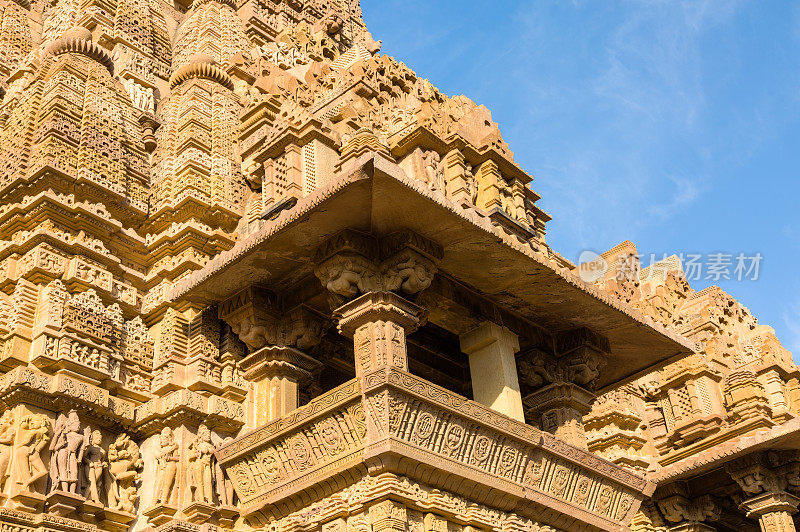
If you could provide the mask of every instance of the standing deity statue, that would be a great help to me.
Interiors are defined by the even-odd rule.
[[[220,505],[223,506],[231,507],[235,505],[235,495],[233,483],[229,477],[223,470],[218,460],[214,459],[217,492],[220,500]],[[221,445],[226,445],[234,440],[232,437],[227,437],[222,441]]]
[[[84,474],[85,472],[86,485],[84,489],[84,496],[88,499],[97,503],[101,503],[100,496],[100,489],[103,485],[108,464],[106,460],[106,451],[101,447],[102,439],[102,435],[99,430],[95,430],[91,433],[88,444],[85,446],[83,454],[83,462],[85,466]]]
[[[10,463],[15,435],[14,420],[12,410],[6,410],[0,417],[0,493],[4,489],[6,481],[10,475]]]
[[[52,442],[50,446],[51,454],[51,463],[50,474],[52,482],[51,491],[64,491],[69,493],[78,494],[79,474],[79,465],[83,460],[83,454],[86,446],[89,441],[89,428],[85,433],[81,433],[80,422],[76,410],[71,410],[67,415],[61,414],[57,419]]]
[[[20,430],[17,440],[15,459],[16,482],[20,487],[20,491],[31,491],[31,486],[38,480],[47,474],[47,469],[41,458],[41,452],[50,440],[50,423],[46,416],[39,414],[32,414],[22,417],[20,424]]]
[[[188,484],[192,502],[203,502],[209,504],[213,504],[213,478],[212,458],[215,448],[212,442],[210,429],[204,424],[201,424],[198,430],[197,436],[194,442],[190,445],[188,450],[189,470],[189,480]]]
[[[110,481],[107,486],[108,492],[108,508],[133,513],[138,492],[135,485],[140,479],[140,473],[143,463],[138,446],[127,434],[123,433],[118,436],[114,442],[109,445],[108,452],[108,474]]]
[[[155,487],[153,505],[164,504],[169,504],[172,497],[172,492],[175,482],[179,460],[178,451],[178,447],[174,440],[174,436],[172,431],[169,427],[165,427],[160,434],[160,448],[156,454],[156,470]]]

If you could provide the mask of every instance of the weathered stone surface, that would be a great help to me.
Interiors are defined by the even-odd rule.
[[[4,532],[184,531],[447,532],[585,530],[792,530],[800,489],[800,373],[771,331],[719,288],[693,292],[674,259],[621,278],[609,275],[588,286],[545,239],[548,216],[486,108],[462,96],[448,97],[396,59],[383,55],[362,21],[359,3],[315,0],[84,0],[0,0],[0,529]],[[626,242],[603,255],[608,262],[631,259],[636,247]]]

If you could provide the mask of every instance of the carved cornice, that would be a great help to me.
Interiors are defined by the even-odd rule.
[[[21,402],[36,404],[49,409],[53,408],[66,410],[75,409],[97,421],[101,425],[111,427],[121,425],[127,429],[134,425],[134,402],[110,395],[107,390],[64,375],[49,375],[27,367],[17,367],[0,377],[0,399],[9,408]]]

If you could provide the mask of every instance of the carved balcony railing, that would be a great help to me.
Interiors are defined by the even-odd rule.
[[[502,510],[511,510],[541,522],[572,529],[620,530],[629,523],[644,497],[651,495],[654,484],[586,451],[571,446],[531,426],[519,422],[401,370],[385,368],[366,375],[360,384],[354,380],[316,399],[282,419],[251,432],[219,450],[216,454],[232,479],[242,502],[242,513],[252,522],[264,523],[292,512],[311,496],[321,496],[344,487],[367,474],[391,473],[466,496],[475,501]]]
[[[281,419],[270,423],[241,437],[218,451],[217,456],[233,482],[242,508],[242,513],[257,521],[262,518],[258,514],[269,512],[261,509],[299,493],[317,483],[324,483],[336,474],[354,480],[366,474],[362,457],[366,433],[364,413],[358,381],[353,380],[320,396]]]

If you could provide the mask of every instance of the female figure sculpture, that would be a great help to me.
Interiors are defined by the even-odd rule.
[[[168,427],[164,427],[160,434],[160,448],[156,454],[156,471],[155,488],[153,505],[164,504],[169,504],[172,497],[172,492],[175,481],[179,459],[178,452],[178,447],[174,440],[174,436],[172,430]]]
[[[56,427],[54,436],[50,446],[51,454],[51,461],[55,460],[55,468],[51,462],[51,476],[52,482],[51,491],[61,490],[69,493],[78,494],[78,464],[82,462],[84,449],[89,440],[88,427],[86,434],[82,434],[80,428],[80,421],[76,411],[72,410],[65,417],[62,413],[56,421]]]
[[[194,502],[203,502],[209,504],[213,504],[212,462],[212,458],[215,448],[211,439],[211,432],[205,424],[201,424],[198,430],[197,437],[193,443],[189,446],[189,487],[191,494],[191,500]]]
[[[101,503],[100,496],[100,488],[103,484],[104,478],[104,474],[108,466],[106,459],[106,451],[101,447],[102,439],[102,435],[99,430],[95,430],[91,434],[88,445],[84,448],[83,461],[85,465],[85,475],[87,480],[87,484],[84,490],[84,497],[97,503]]]

